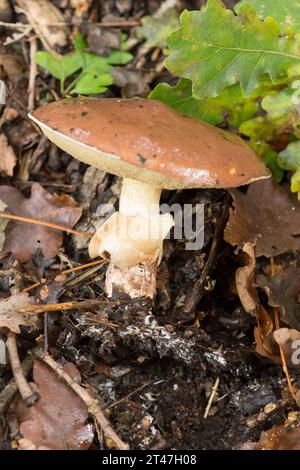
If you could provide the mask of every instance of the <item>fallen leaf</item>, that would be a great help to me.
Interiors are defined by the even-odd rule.
[[[13,295],[9,298],[0,300],[0,328],[8,328],[12,332],[19,334],[20,332],[20,325],[24,325],[29,326],[32,322],[32,316],[20,314],[18,310],[23,307],[27,307],[33,304],[33,299],[29,297],[28,293],[19,293]]]
[[[300,268],[294,267],[290,267],[276,274],[273,278],[268,278],[260,273],[256,278],[256,285],[264,289],[268,296],[268,302],[271,307],[280,307],[280,315],[282,320],[290,325],[294,328],[300,330],[300,304],[299,300],[300,288]]]
[[[20,431],[28,448],[35,446],[36,449],[65,450],[86,450],[91,446],[94,436],[92,425],[86,423],[88,416],[88,411],[86,406],[83,402],[66,383],[59,379],[56,373],[49,368],[45,363],[39,360],[34,360],[33,373],[34,383],[30,384],[33,390],[39,393],[40,397],[39,401],[30,408],[30,416],[21,423],[20,427]],[[80,373],[72,363],[65,363],[64,368],[73,379],[80,379]]]
[[[0,174],[2,171],[5,175],[9,176],[13,176],[13,170],[16,164],[17,160],[17,158],[14,151],[10,145],[9,145],[6,137],[3,133],[1,134],[0,135],[0,146],[1,150],[0,167]]]
[[[64,195],[63,196],[53,195],[44,189],[37,182],[32,185],[31,198],[25,198],[19,190],[9,186],[0,186],[0,198],[7,206],[10,213],[20,216],[39,219],[45,221],[62,225],[69,228],[74,226],[81,216],[82,210],[70,196]],[[44,256],[48,259],[56,256],[63,241],[63,232],[39,225],[14,221],[10,221],[7,226],[5,232],[5,237],[4,250],[12,253],[14,257],[21,261],[25,261],[31,258],[37,250],[42,250]]]
[[[29,22],[33,27],[44,43],[45,40],[51,47],[60,46],[62,47],[67,45],[67,39],[68,35],[66,25],[61,25],[47,26],[50,24],[64,23],[65,21],[64,17],[58,8],[51,2],[47,0],[17,0],[16,2],[25,13]]]
[[[257,325],[254,329],[254,335],[256,343],[256,352],[262,356],[272,358],[276,363],[277,359],[277,352],[274,346],[274,340],[272,336],[273,327],[273,323],[268,313],[260,303],[254,280],[255,268],[255,243],[245,243],[243,250],[247,257],[248,261],[246,265],[237,269],[235,275],[237,292],[241,302],[246,312],[256,317]]]
[[[274,340],[273,333],[273,323],[268,313],[261,304],[257,309],[256,315],[257,321],[257,325],[254,329],[254,335],[256,343],[255,351],[263,357],[267,357],[271,359],[276,363],[280,363],[280,359],[278,349]]]
[[[295,195],[291,193],[288,184],[280,185],[271,179],[266,179],[251,184],[246,194],[236,189],[229,190],[232,197],[233,197],[235,209],[230,211],[230,215],[228,223],[224,233],[225,240],[231,244],[243,246],[247,242],[256,242],[256,248],[255,252],[256,256],[275,256],[289,250],[300,250],[300,205]]]
[[[0,45],[0,79],[4,80],[9,79],[12,83],[16,83],[18,81],[26,74],[27,70],[26,65],[23,58],[21,54],[17,54],[11,49]]]
[[[97,24],[89,23],[87,31],[87,41],[89,46],[88,50],[93,53],[102,56],[102,55],[106,56],[109,55],[112,49],[116,50],[120,49],[121,43],[121,37],[119,29],[109,28],[104,28]]]
[[[237,269],[235,277],[236,279],[236,286],[239,297],[242,304],[245,310],[253,315],[255,314],[259,301],[258,297],[257,292],[254,286],[254,280],[255,258],[254,251],[255,243],[247,243],[243,246],[243,250],[246,254],[248,258],[248,263],[244,266]]]
[[[115,85],[121,88],[121,93],[123,98],[129,98],[137,96],[147,97],[151,91],[150,84],[157,75],[157,72],[151,72],[139,70],[130,70],[123,67],[115,67],[109,72],[113,76]]]
[[[290,429],[283,426],[276,426],[269,430],[261,433],[260,440],[257,442],[247,442],[241,446],[241,450],[300,450],[300,428]]]

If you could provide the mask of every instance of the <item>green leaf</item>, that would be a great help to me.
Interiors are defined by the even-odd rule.
[[[107,72],[113,67],[107,62],[107,58],[93,54],[94,53],[84,52],[82,58],[83,56],[83,69],[86,70],[94,70],[99,72]]]
[[[137,29],[137,34],[139,38],[146,38],[145,47],[148,48],[158,47],[162,49],[167,46],[167,38],[170,33],[179,27],[179,16],[177,12],[174,8],[168,8],[165,12],[161,17],[146,16],[141,19],[142,26]]]
[[[87,47],[88,46],[86,41],[82,34],[79,32],[78,32],[75,37],[74,45],[75,51],[79,52],[83,52]]]
[[[239,16],[235,16],[233,12],[226,9],[220,0],[208,0],[206,8],[201,11],[184,11],[181,16],[181,28],[170,35],[168,41],[171,52],[170,56],[166,59],[166,65],[169,70],[179,76],[190,79],[193,83],[193,96],[200,99],[208,96],[212,97],[216,96],[226,87],[235,83],[239,82],[243,93],[247,96],[257,87],[261,78],[269,76],[274,83],[279,78],[285,76],[287,67],[294,63],[300,61],[300,57],[293,52],[293,46],[290,41],[279,38],[280,27],[273,19],[269,18],[262,22],[251,7],[245,6],[239,8]]]
[[[267,96],[263,98],[262,103],[262,108],[267,111],[270,117],[275,119],[283,116],[287,113],[291,111],[295,106],[293,99],[295,91],[290,87],[276,93]]]
[[[133,58],[133,56],[131,53],[123,51],[114,50],[111,53],[106,59],[109,64],[114,65],[125,65],[130,62]]]
[[[92,73],[84,71],[80,75],[76,82],[75,87],[69,92],[72,94],[78,94],[85,95],[101,93],[107,90],[107,87],[113,84],[113,79],[111,75],[107,73],[100,75],[96,75]]]
[[[300,170],[300,141],[294,141],[296,142],[291,142],[286,148],[286,149],[281,152],[280,152],[278,160],[280,167],[286,170]]]
[[[291,191],[294,193],[298,192],[298,197],[300,201],[300,168],[292,175],[291,182]]]
[[[62,57],[58,59],[50,53],[45,51],[39,51],[35,56],[35,62],[39,65],[47,70],[54,77],[58,79],[63,83],[66,78],[72,75],[82,67],[82,60],[80,55],[76,53],[69,54]]]
[[[235,11],[238,12],[240,7],[246,4],[249,4],[254,7],[259,16],[264,19],[271,17],[275,19],[285,29],[290,29],[296,32],[300,32],[300,23],[299,4],[299,0],[241,0],[235,7]]]
[[[216,98],[207,98],[203,100],[198,100],[193,97],[192,92],[192,85],[190,81],[186,79],[181,79],[174,88],[161,82],[150,94],[149,98],[161,101],[180,112],[196,119],[202,120],[214,125],[219,124],[227,120],[230,125],[238,127],[243,122],[254,116],[258,108],[256,101],[251,99],[245,100],[241,92],[239,85],[232,86],[226,89]]]

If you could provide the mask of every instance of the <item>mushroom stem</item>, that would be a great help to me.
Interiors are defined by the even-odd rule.
[[[121,195],[120,193],[119,210],[120,214],[127,216],[139,216],[149,218],[153,215],[159,214],[160,210],[159,202],[162,190],[151,185],[127,178],[124,178],[122,184]]]
[[[160,214],[160,207],[159,202],[161,189],[130,179],[124,178],[122,186],[119,207],[119,212],[115,212],[104,224],[100,226],[90,243],[89,252],[91,257],[102,256],[111,260],[107,271],[106,282],[106,291],[109,297],[122,296],[126,294],[132,298],[145,296],[154,299],[156,292],[156,269],[162,257],[163,241],[174,224],[171,214]]]

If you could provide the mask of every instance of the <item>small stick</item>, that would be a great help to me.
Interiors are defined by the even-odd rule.
[[[292,397],[297,404],[297,400],[294,388],[292,383],[291,380],[286,361],[284,351],[281,345],[279,345],[280,355],[284,372],[287,380],[289,390]],[[280,328],[279,308],[277,307],[273,307],[274,311],[275,328],[276,330]],[[276,268],[275,264],[274,257],[271,257],[270,260],[271,272],[271,276],[274,277],[276,273]]]
[[[59,378],[63,379],[74,392],[80,397],[87,407],[90,414],[94,417],[101,428],[105,436],[113,441],[119,450],[128,450],[129,446],[123,442],[114,430],[101,409],[98,400],[91,397],[87,390],[73,380],[57,362],[48,354],[44,354],[41,352],[38,353],[38,358],[44,361],[50,368],[56,372]]]
[[[98,25],[104,28],[123,27],[135,27],[140,25],[140,21],[136,20],[121,20],[119,21],[115,20],[117,21],[112,21],[92,23],[94,25]],[[32,24],[27,23],[9,23],[0,21],[0,26],[3,26],[10,29],[28,29],[32,27]],[[54,23],[46,23],[42,25],[44,26],[72,26],[73,24],[69,22],[56,22]]]
[[[62,270],[57,273],[59,274],[69,274],[73,272],[77,271],[90,267],[103,264],[107,262],[106,260],[102,259],[100,260],[99,260],[82,265],[71,268],[66,270]],[[22,292],[28,292],[37,287],[38,287],[48,281],[44,280],[43,281],[39,281],[24,289],[23,290]]]
[[[32,406],[37,402],[40,397],[38,393],[32,391],[32,390],[28,384],[24,375],[21,363],[19,358],[16,341],[16,336],[13,332],[9,332],[7,338],[6,344],[9,356],[11,368],[14,376],[15,381],[21,396],[25,403],[28,407]]]
[[[30,112],[34,109],[35,95],[35,81],[37,73],[37,64],[34,59],[35,56],[37,52],[37,41],[36,37],[31,37],[29,41],[30,43],[30,71],[29,75],[28,94],[28,112]]]
[[[9,404],[18,390],[18,387],[14,378],[12,378],[5,387],[0,393],[0,415],[3,415],[7,409],[9,405]],[[30,356],[26,356],[24,360],[22,362],[22,368],[24,377],[28,377],[27,376],[32,368],[32,359]]]
[[[36,219],[18,216],[1,212],[0,213],[0,218],[4,218],[33,224],[45,226],[54,229],[67,232],[87,238],[91,238],[92,235],[88,233],[79,231],[60,225],[51,223]]]
[[[205,418],[203,419],[207,419],[210,410],[214,399],[220,382],[220,378],[218,376],[217,378],[213,387],[212,386],[211,394],[209,398],[209,400],[203,417]]]
[[[96,307],[104,303],[103,301],[96,300],[92,300],[76,301],[72,301],[54,304],[39,304],[26,307],[21,307],[23,308],[18,309],[18,313],[35,315],[39,313],[49,312],[64,311],[75,309],[86,309]]]

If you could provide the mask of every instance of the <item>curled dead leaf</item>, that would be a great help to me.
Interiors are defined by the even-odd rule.
[[[7,206],[9,212],[20,216],[39,219],[45,221],[65,226],[70,228],[74,226],[81,216],[82,210],[70,196],[64,195],[63,196],[53,195],[44,189],[37,183],[33,183],[30,198],[24,198],[21,192],[14,188],[9,186],[0,186],[0,198]],[[14,221],[10,221],[7,226],[5,232],[5,237],[4,250],[12,253],[14,257],[21,261],[27,261],[37,250],[41,250],[46,258],[51,258],[56,256],[63,240],[63,232],[39,225]]]
[[[237,269],[236,274],[236,286],[239,297],[242,304],[245,310],[253,315],[255,315],[256,310],[259,303],[258,295],[254,286],[254,280],[255,258],[254,252],[255,248],[255,243],[247,243],[243,246],[243,250],[246,254],[248,258],[248,263],[244,266]]]

